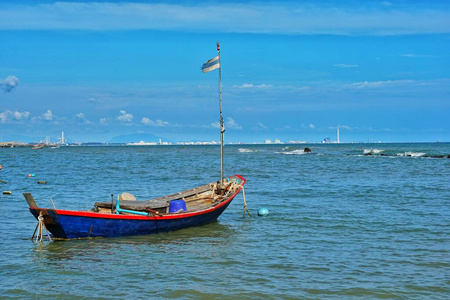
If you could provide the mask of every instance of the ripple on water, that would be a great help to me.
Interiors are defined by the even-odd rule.
[[[129,191],[141,198],[152,198],[206,183],[218,178],[216,147],[70,147],[38,152],[27,149],[0,149],[2,179],[9,183],[3,187],[14,192],[11,197],[1,195],[0,220],[2,258],[0,265],[2,279],[1,296],[11,298],[134,298],[153,297],[157,298],[288,299],[357,298],[446,299],[450,293],[448,276],[450,249],[449,239],[450,193],[445,183],[450,182],[448,160],[416,157],[396,157],[390,160],[380,154],[410,153],[450,153],[450,145],[394,144],[366,145],[383,152],[366,157],[359,145],[309,145],[315,155],[280,155],[281,147],[269,146],[226,146],[226,173],[241,174],[248,180],[245,189],[248,206],[254,217],[242,219],[243,207],[242,195],[238,196],[218,221],[201,227],[150,236],[72,241],[36,246],[28,240],[36,224],[21,196],[22,191],[32,191],[38,204],[48,206],[51,196],[58,208],[89,209],[94,201],[109,200],[111,195]],[[264,205],[271,213],[266,217],[256,217],[256,211]],[[239,148],[251,148],[255,152],[239,152]],[[37,185],[36,180],[48,180],[47,185]],[[292,145],[290,151],[301,150],[305,148]],[[36,177],[28,178],[29,173],[35,173]]]

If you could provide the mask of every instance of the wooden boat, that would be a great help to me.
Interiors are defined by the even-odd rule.
[[[44,144],[35,144],[37,145],[33,145],[32,149],[37,150],[35,149],[40,149],[44,148]]]
[[[150,234],[164,232],[202,225],[216,220],[228,206],[243,187],[246,181],[243,177],[237,175],[225,178],[223,187],[219,181],[167,196],[145,201],[121,200],[102,202],[96,202],[93,209],[84,211],[61,210],[54,208],[41,208],[37,206],[33,197],[30,193],[23,193],[28,203],[30,211],[37,220],[41,217],[46,229],[50,232],[53,239],[59,240],[100,237],[115,237]]]
[[[223,137],[224,129],[222,113],[220,54],[219,44],[217,43],[218,56],[206,62],[202,68],[203,73],[219,68],[219,90],[221,149],[221,173],[220,180],[202,186],[159,198],[143,201],[138,201],[123,194],[115,201],[100,202],[96,202],[93,209],[84,211],[59,210],[53,204],[53,208],[39,208],[30,192],[23,194],[29,206],[30,211],[38,221],[35,232],[39,230],[38,235],[42,241],[44,228],[49,231],[53,239],[68,239],[102,237],[114,237],[149,234],[181,229],[193,226],[197,226],[211,222],[218,218],[244,186],[246,180],[238,174],[224,179],[223,172]],[[245,204],[244,209],[248,212]]]

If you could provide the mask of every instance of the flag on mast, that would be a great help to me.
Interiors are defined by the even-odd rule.
[[[220,68],[220,64],[219,60],[220,56],[219,55],[209,60],[205,63],[202,66],[202,72],[205,73],[206,73],[215,69],[216,69]]]

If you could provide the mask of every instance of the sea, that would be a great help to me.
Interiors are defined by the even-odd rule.
[[[225,176],[239,174],[246,178],[245,199],[251,216],[245,215],[243,193],[239,194],[217,221],[203,226],[152,235],[117,238],[106,238],[36,243],[31,238],[37,222],[30,213],[22,192],[31,192],[40,207],[52,207],[51,199],[58,209],[84,210],[92,208],[94,202],[110,200],[112,195],[128,192],[143,200],[163,196],[218,180],[220,176],[220,150],[218,146],[106,146],[46,148],[35,150],[28,148],[0,148],[0,188],[12,194],[0,194],[0,299],[380,299],[450,299],[450,151],[450,143],[374,143],[363,144],[225,145]],[[260,208],[268,208],[268,216],[257,216]]]

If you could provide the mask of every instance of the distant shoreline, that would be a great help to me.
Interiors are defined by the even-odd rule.
[[[91,146],[108,147],[114,146],[139,147],[171,146],[220,146],[220,143],[216,142],[192,142],[156,143],[110,143],[89,142],[85,143],[71,143],[63,145],[57,144],[56,143],[42,144],[44,148],[73,147],[87,147]],[[269,146],[290,146],[313,145],[355,145],[372,145],[395,144],[446,144],[450,142],[443,142],[437,141],[439,142],[342,142],[338,143],[334,142],[327,143],[319,142],[311,142],[291,143],[287,142],[273,143],[264,143],[262,142],[258,143],[227,143],[226,146],[262,146],[260,145]],[[6,142],[0,142],[0,148],[31,148],[41,143]]]

